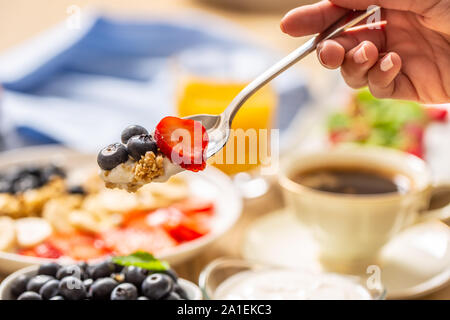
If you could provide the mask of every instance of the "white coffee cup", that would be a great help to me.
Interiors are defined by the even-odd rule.
[[[387,148],[347,146],[330,150],[292,156],[284,161],[279,178],[287,202],[301,222],[310,230],[320,246],[320,259],[326,269],[342,272],[356,272],[363,271],[369,265],[378,263],[377,257],[381,248],[395,235],[407,227],[424,219],[450,219],[450,205],[434,210],[425,212],[429,206],[431,196],[438,188],[433,185],[429,168],[424,161],[415,156]],[[399,192],[367,195],[359,195],[324,192],[304,186],[292,180],[294,175],[304,171],[328,166],[368,168],[374,170],[395,172],[408,177],[411,182],[411,188],[403,194]]]

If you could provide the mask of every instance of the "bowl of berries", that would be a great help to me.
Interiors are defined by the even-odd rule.
[[[147,252],[136,252],[127,256],[117,256],[94,263],[78,262],[80,263],[63,265],[55,262],[49,262],[45,264],[27,267],[19,270],[7,277],[0,285],[0,300],[202,300],[202,294],[198,286],[187,280],[179,278],[175,272],[166,262],[157,259]]]

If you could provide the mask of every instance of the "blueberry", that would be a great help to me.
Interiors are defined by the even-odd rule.
[[[89,266],[88,270],[89,274],[90,277],[95,280],[100,278],[109,277],[115,271],[115,267],[113,263],[109,260],[107,260],[93,266]]]
[[[156,273],[147,277],[142,284],[142,293],[147,297],[152,300],[158,300],[169,294],[173,287],[173,280],[167,275],[160,273]]]
[[[42,186],[42,184],[39,178],[31,175],[29,175],[15,181],[12,186],[13,189],[15,193],[24,192],[28,190],[37,188],[41,186]]]
[[[160,270],[156,271],[150,271],[151,274],[160,273],[166,274],[167,275],[171,277],[174,282],[177,282],[178,280],[178,276],[176,272],[172,269],[170,269],[161,271]]]
[[[125,281],[134,284],[137,288],[141,288],[142,283],[148,275],[148,271],[136,266],[129,266],[125,268],[124,267],[123,273],[125,277]]]
[[[85,287],[87,292],[89,292],[90,289],[94,281],[93,279],[89,278],[84,280],[83,279],[83,283]]]
[[[0,179],[0,193],[12,193],[14,192],[12,188],[12,186],[9,180],[6,179],[2,177]]]
[[[111,144],[100,151],[97,158],[97,162],[100,168],[104,170],[111,170],[120,164],[126,162],[128,159],[128,155],[127,148],[123,145],[119,143],[114,143],[116,144]]]
[[[176,272],[172,269],[170,269],[160,272],[163,273],[171,277],[174,282],[176,282],[178,280],[178,276]]]
[[[115,273],[119,273],[122,272],[123,268],[124,270],[124,266],[114,263],[115,270],[114,271]]]
[[[140,296],[136,299],[139,300],[148,300],[150,299],[144,296]]]
[[[57,272],[61,266],[59,264],[52,262],[44,264],[43,264],[39,266],[38,273],[40,275],[49,275],[53,277],[56,277]]]
[[[83,283],[79,278],[72,276],[67,276],[60,281],[59,286],[59,292],[61,296],[68,300],[81,300],[85,298],[86,296],[86,291],[85,287]]]
[[[43,299],[48,300],[53,297],[59,294],[59,281],[55,279],[54,279],[45,283],[41,288],[39,292]]]
[[[118,286],[118,282],[111,278],[100,278],[95,281],[92,285],[89,292],[92,299],[97,300],[109,300],[112,292],[115,287]]]
[[[37,293],[33,291],[26,291],[20,295],[17,300],[42,300],[42,297]]]
[[[56,277],[58,280],[62,280],[64,278],[68,276],[73,276],[79,278],[77,279],[82,279],[83,277],[83,270],[77,265],[68,265],[66,266],[62,266],[57,272]]]
[[[188,296],[184,289],[177,283],[174,286],[173,291],[179,296],[183,299],[188,300]]]
[[[66,173],[64,169],[56,165],[52,164],[51,164],[43,168],[42,169],[42,177],[45,181],[49,182],[48,181],[55,177],[59,177],[64,178],[66,177]]]
[[[164,297],[164,300],[185,300],[183,299],[176,293],[172,291],[168,295]]]
[[[28,282],[26,287],[27,291],[33,291],[37,293],[38,293],[42,286],[47,282],[53,279],[55,279],[54,278],[48,275],[39,275],[32,277]]]
[[[141,135],[137,136],[134,136],[130,138],[127,144],[127,149],[132,158],[136,160],[136,161],[140,160],[142,156],[143,156],[147,153],[145,152],[151,151],[156,154],[157,150],[157,145],[150,135]]]
[[[125,145],[129,140],[130,138],[134,136],[143,134],[147,135],[149,133],[148,132],[144,127],[137,125],[130,125],[123,130],[121,136],[121,140]]]
[[[18,171],[20,171],[20,175],[23,177],[28,176],[34,176],[40,179],[43,175],[43,168],[36,166],[30,166],[22,168]]]
[[[67,190],[68,193],[72,194],[76,194],[85,195],[86,193],[86,192],[82,186],[78,185],[74,186],[70,186]]]
[[[50,300],[65,300],[62,296],[56,295],[58,296],[55,296],[49,299]]]
[[[77,264],[81,269],[84,273],[87,269],[89,265],[85,262],[84,261],[77,263]]]
[[[21,294],[26,291],[27,285],[31,277],[27,275],[21,274],[23,275],[18,276],[11,285],[11,293],[16,297],[17,297]]]
[[[113,300],[136,300],[138,295],[137,289],[133,284],[129,283],[123,283],[114,288],[114,289],[111,294],[110,299]]]

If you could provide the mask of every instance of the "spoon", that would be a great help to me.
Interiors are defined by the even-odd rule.
[[[257,91],[266,84],[306,56],[315,50],[320,42],[337,36],[373,14],[381,8],[376,6],[358,15],[352,19],[347,15],[341,18],[324,31],[313,37],[304,44],[276,63],[243,88],[220,115],[203,114],[193,115],[185,118],[200,121],[207,131],[209,139],[208,149],[206,154],[207,158],[211,157],[224,147],[230,135],[230,130],[233,119],[244,103]]]

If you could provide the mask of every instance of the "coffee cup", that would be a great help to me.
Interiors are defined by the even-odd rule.
[[[353,273],[362,272],[369,266],[381,263],[378,258],[380,249],[398,233],[415,223],[429,219],[438,219],[445,220],[450,218],[450,204],[431,210],[429,206],[431,197],[442,190],[450,190],[450,186],[434,185],[429,167],[422,159],[396,150],[378,147],[367,147],[347,146],[333,149],[291,156],[282,162],[279,178],[286,202],[301,223],[308,228],[319,245],[322,265],[328,270]],[[303,184],[296,179],[298,175],[307,172],[319,171],[323,168],[340,168],[364,170],[402,177],[404,186],[401,190],[366,194],[325,191]]]

